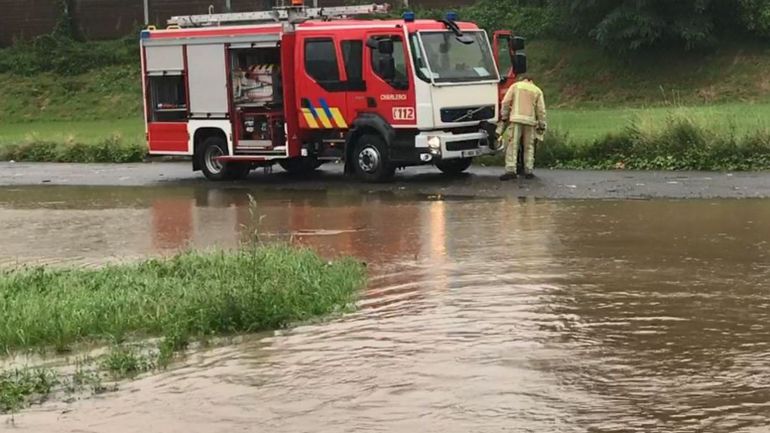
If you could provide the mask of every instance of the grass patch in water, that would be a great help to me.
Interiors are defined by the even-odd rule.
[[[350,258],[328,263],[312,251],[285,246],[247,246],[242,249],[231,251],[188,252],[166,259],[154,259],[135,264],[114,265],[92,270],[75,268],[63,269],[40,267],[0,271],[0,350],[10,353],[20,350],[53,348],[65,352],[80,343],[124,342],[130,338],[165,337],[159,350],[167,360],[174,351],[184,347],[190,339],[274,329],[337,312],[350,305],[365,282],[365,268]]]
[[[59,378],[57,373],[49,369],[15,369],[0,372],[0,413],[15,412],[35,400],[42,401],[51,393],[55,386],[59,384]]]
[[[132,378],[140,374],[151,370],[155,367],[155,363],[149,357],[130,347],[116,347],[102,360],[102,367],[109,372],[115,379]]]
[[[99,363],[91,358],[76,359],[74,371],[59,371],[67,367],[60,367],[60,369],[28,367],[10,369],[5,371],[0,371],[0,414],[8,413],[13,414],[30,405],[42,403],[55,396],[65,397],[67,401],[73,401],[79,398],[118,390],[117,383],[104,384],[105,374],[101,369],[105,367],[108,362],[112,365],[125,368],[107,371],[114,380],[134,376],[140,372],[135,370],[127,371],[124,366],[139,367],[144,364],[134,364],[126,359],[119,361],[120,357],[114,354],[117,350],[108,355]],[[12,415],[9,420],[12,424],[14,420]],[[124,371],[123,377],[119,374]]]

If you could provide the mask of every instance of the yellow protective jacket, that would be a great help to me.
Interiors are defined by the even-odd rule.
[[[512,85],[508,90],[502,102],[502,119],[514,123],[533,126],[537,126],[544,129],[546,124],[546,109],[544,95],[541,89],[530,81],[519,81]]]

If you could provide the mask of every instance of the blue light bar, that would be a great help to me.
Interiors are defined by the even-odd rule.
[[[457,12],[453,11],[449,11],[446,15],[446,20],[449,21],[457,21],[458,17],[458,16]]]
[[[402,16],[405,22],[414,22],[416,17],[414,12],[410,11],[405,11]]]
[[[140,37],[142,40],[146,39],[150,39],[150,31],[148,30],[142,30],[140,33]]]

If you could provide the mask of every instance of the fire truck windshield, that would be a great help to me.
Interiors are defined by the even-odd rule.
[[[483,31],[465,32],[465,36],[472,42],[464,44],[452,31],[442,31],[440,32],[419,32],[417,36],[412,38],[412,49],[416,69],[420,78],[428,81],[432,78],[435,83],[442,83],[488,81],[499,79],[487,37]]]

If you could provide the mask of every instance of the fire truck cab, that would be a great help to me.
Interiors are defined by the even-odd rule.
[[[174,17],[166,30],[147,29],[141,33],[143,83],[148,148],[153,155],[184,155],[192,157],[194,170],[201,170],[211,181],[244,178],[251,169],[278,164],[289,173],[307,173],[330,161],[345,161],[345,171],[365,181],[389,180],[398,168],[432,163],[444,173],[457,174],[469,168],[472,158],[492,152],[501,88],[526,66],[509,33],[495,34],[494,52],[486,32],[449,14],[444,20],[417,20],[411,12],[396,20],[351,19],[349,15],[377,13],[388,6],[373,5],[315,9],[298,6],[263,12]],[[501,76],[498,64],[507,65]]]

